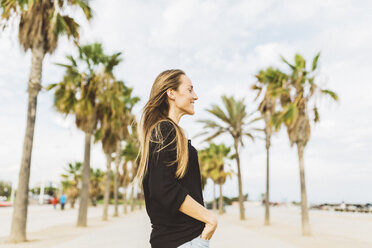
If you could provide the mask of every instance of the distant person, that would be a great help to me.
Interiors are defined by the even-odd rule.
[[[53,196],[52,202],[54,210],[55,208],[56,210],[56,206],[58,202],[58,201],[56,196]]]
[[[212,237],[217,227],[217,219],[213,213],[205,208],[202,194],[200,170],[197,151],[191,144],[191,140],[187,140],[184,131],[178,124],[182,115],[194,115],[194,102],[198,99],[191,81],[182,70],[168,70],[159,74],[153,83],[149,99],[144,108],[139,126],[140,138],[140,162],[135,181],[139,180],[143,187],[146,205],[146,210],[152,224],[152,230],[150,238],[151,248],[197,247],[204,248],[209,248],[209,241]]]
[[[63,193],[62,194],[60,198],[61,209],[64,210],[64,209],[67,199],[66,195]]]
[[[344,211],[346,210],[346,205],[344,201],[343,200],[340,206],[341,210]]]

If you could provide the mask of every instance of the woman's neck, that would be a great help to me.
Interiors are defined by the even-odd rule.
[[[178,110],[174,108],[170,108],[168,115],[168,119],[169,118],[173,121],[178,125],[178,124],[180,120],[180,119],[183,115],[180,111],[176,111]]]

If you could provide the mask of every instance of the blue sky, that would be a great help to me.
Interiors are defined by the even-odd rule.
[[[320,111],[321,122],[312,126],[311,139],[305,151],[305,165],[309,202],[372,202],[370,191],[372,184],[370,177],[372,173],[372,125],[371,102],[372,86],[370,77],[372,48],[371,1],[338,1],[334,0],[312,1],[204,1],[200,0],[150,1],[132,1],[116,0],[106,1],[94,0],[92,4],[94,19],[88,24],[78,11],[73,13],[81,22],[81,43],[101,42],[108,53],[123,51],[124,62],[115,71],[117,77],[124,80],[142,100],[134,111],[139,112],[148,97],[151,86],[158,73],[168,68],[182,68],[192,80],[199,99],[195,105],[195,116],[184,116],[180,123],[190,138],[202,129],[196,120],[209,117],[204,109],[215,103],[219,103],[222,94],[244,97],[249,111],[253,111],[258,106],[253,101],[255,94],[248,89],[255,82],[254,75],[258,70],[271,65],[283,67],[280,54],[291,60],[295,53],[301,53],[308,61],[321,50],[318,84],[338,92],[340,103],[333,103],[327,98],[316,98]],[[27,96],[26,91],[31,59],[30,52],[24,53],[17,43],[17,22],[12,29],[0,32],[0,138],[0,179],[16,180],[20,164],[25,125]],[[52,109],[52,94],[44,91],[39,94],[31,173],[31,185],[35,185],[44,180],[58,181],[63,167],[69,162],[83,160],[83,133],[75,128],[73,118],[64,118]],[[289,200],[299,200],[299,175],[296,149],[290,147],[285,131],[281,130],[272,140],[271,195],[273,201]],[[242,156],[243,190],[255,201],[265,189],[265,153],[263,141],[258,140],[253,144],[247,140],[246,145],[241,151]],[[70,40],[62,39],[56,52],[44,60],[42,85],[60,81],[64,71],[54,63],[64,62],[66,54],[77,54]],[[100,144],[95,144],[92,151],[92,167],[105,168],[105,160]],[[229,197],[237,195],[237,180],[229,180],[223,189]],[[212,188],[210,183],[205,190],[206,200],[211,197]],[[196,138],[191,141],[198,150],[204,146]],[[216,141],[232,144],[230,137],[222,137]],[[230,162],[234,170],[236,163]]]

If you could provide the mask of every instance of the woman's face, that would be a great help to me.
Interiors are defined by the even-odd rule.
[[[198,98],[195,92],[194,91],[193,86],[191,81],[187,76],[183,75],[181,75],[180,80],[181,83],[176,91],[174,91],[174,99],[175,106],[179,109],[181,113],[186,114],[193,115],[194,113],[194,103]]]

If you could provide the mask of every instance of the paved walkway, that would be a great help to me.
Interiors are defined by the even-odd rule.
[[[219,225],[210,243],[210,248],[244,248],[248,247],[263,248],[320,248],[324,247],[331,248],[335,247],[340,248],[354,247],[363,248],[372,247],[372,238],[369,234],[372,229],[372,215],[342,215],[326,212],[311,212],[313,237],[302,237],[300,231],[300,216],[297,209],[285,208],[277,208],[272,210],[272,225],[268,227],[263,227],[263,208],[259,206],[247,206],[247,220],[243,221],[238,220],[237,208],[229,208],[227,214],[219,217]],[[30,219],[30,228],[33,230],[28,232],[29,242],[18,244],[10,244],[4,243],[5,237],[0,235],[0,247],[9,248],[94,248],[149,248],[150,224],[146,212],[137,210],[132,213],[115,218],[111,217],[109,221],[103,222],[100,217],[102,212],[102,208],[90,208],[89,213],[90,217],[88,228],[75,228],[76,210],[69,210],[65,212],[55,212],[47,210],[41,211],[36,206],[29,214],[34,217]],[[50,215],[59,216],[64,215],[65,219],[60,217],[54,218],[59,222],[44,228],[36,228],[36,217],[44,212],[45,218],[50,220]],[[0,221],[5,218],[0,208]],[[41,223],[47,223],[44,218]],[[110,213],[113,210],[111,206]]]

